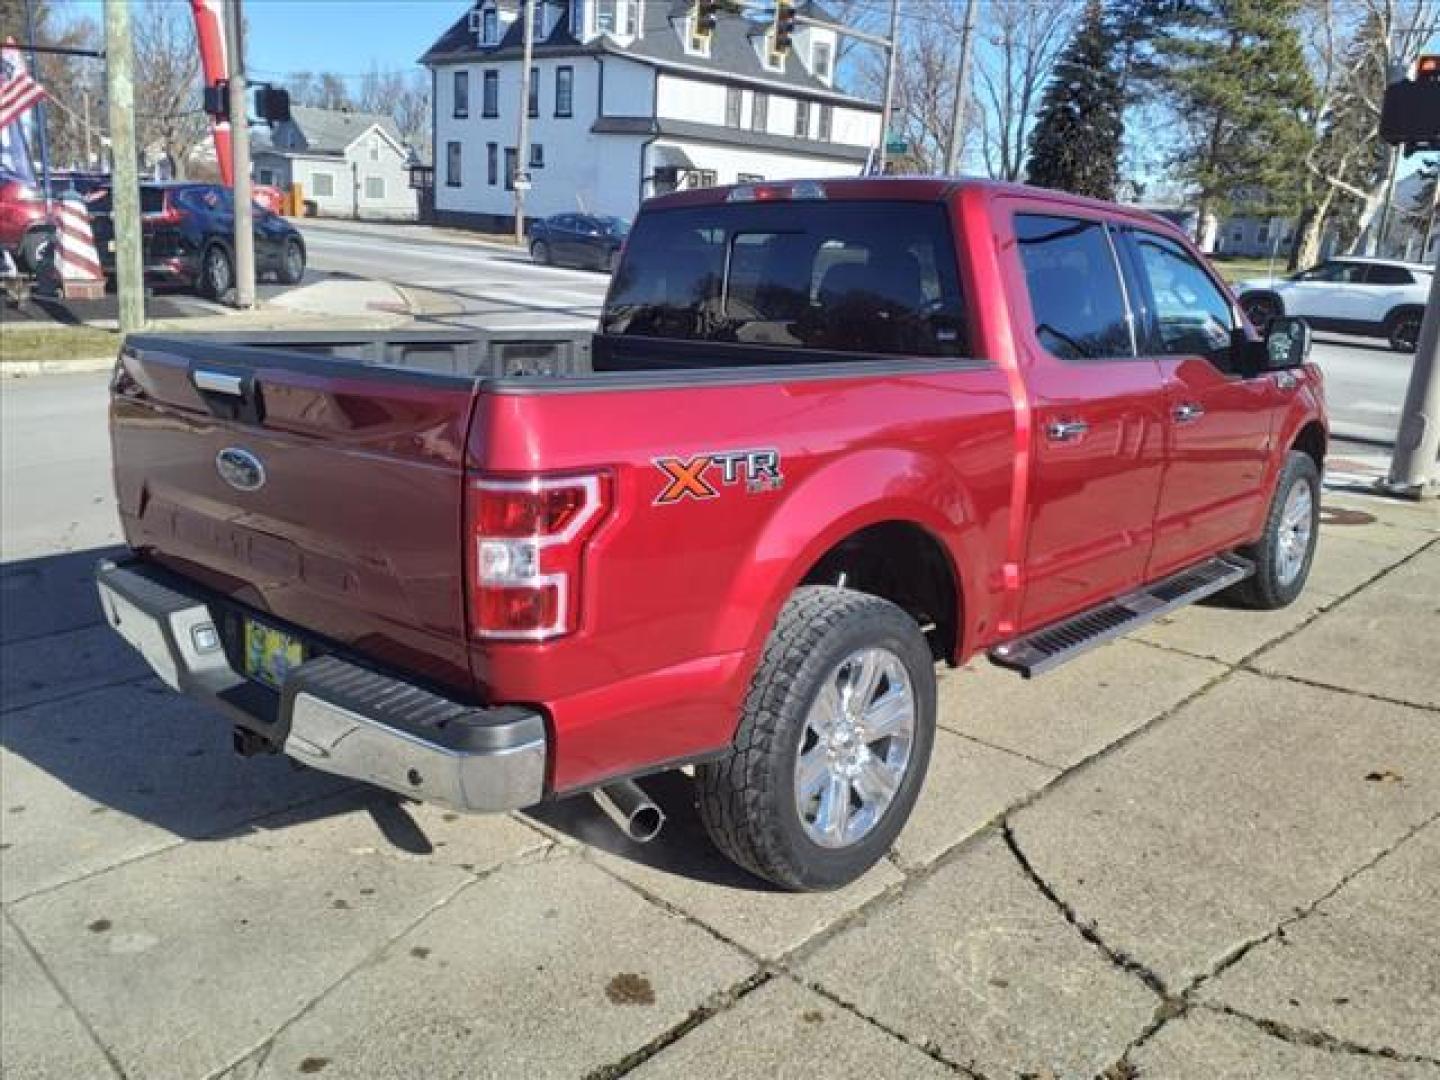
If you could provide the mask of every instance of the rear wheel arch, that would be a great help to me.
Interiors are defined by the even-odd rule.
[[[950,551],[931,531],[913,520],[891,519],[857,529],[835,543],[810,565],[796,586],[829,585],[864,593],[890,601],[914,618],[925,632],[934,660],[955,661],[963,636],[964,584]]]

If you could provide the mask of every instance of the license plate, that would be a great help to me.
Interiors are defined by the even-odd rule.
[[[304,647],[300,641],[281,631],[249,619],[244,619],[244,671],[247,676],[274,689],[280,689],[288,673],[304,661]]]

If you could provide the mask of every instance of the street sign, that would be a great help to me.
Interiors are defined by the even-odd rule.
[[[516,191],[527,192],[531,190],[533,185],[530,179],[527,176],[521,175],[515,178],[513,186]]]

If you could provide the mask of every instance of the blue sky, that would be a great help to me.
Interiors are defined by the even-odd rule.
[[[374,64],[383,71],[408,69],[447,27],[469,8],[468,0],[243,0],[250,33],[246,53],[252,77],[276,78],[292,72],[329,70],[358,78]],[[103,0],[79,0],[73,10],[103,24]],[[169,0],[182,5],[186,0]]]

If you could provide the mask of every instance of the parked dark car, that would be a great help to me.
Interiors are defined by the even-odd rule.
[[[222,299],[234,285],[234,209],[232,189],[219,184],[177,182],[140,185],[146,281],[157,285],[190,288],[211,299]],[[258,276],[272,275],[283,284],[299,284],[304,272],[307,252],[300,232],[285,219],[257,205],[253,206],[256,271]],[[107,276],[114,274],[114,236],[111,195],[107,192],[89,201],[96,247]]]
[[[623,219],[611,216],[569,213],[552,216],[535,222],[530,229],[530,251],[535,262],[544,265],[565,265],[613,272],[629,231],[630,223]]]

